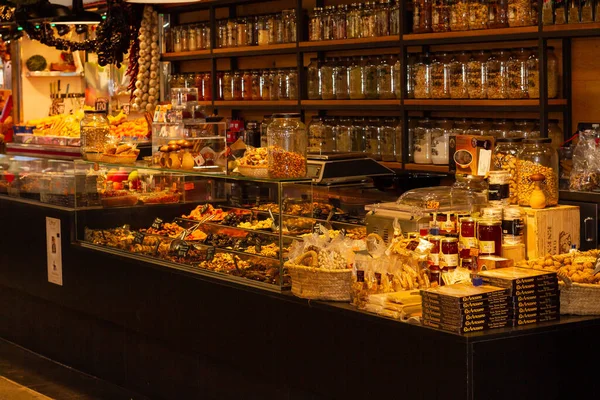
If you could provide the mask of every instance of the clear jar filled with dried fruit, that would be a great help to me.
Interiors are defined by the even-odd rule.
[[[433,32],[446,32],[450,31],[450,3],[449,5],[450,0],[434,0],[432,8],[432,28]]]
[[[414,79],[414,99],[426,99],[431,98],[431,84],[432,86],[431,77],[431,64],[430,57],[429,53],[423,53],[418,56],[417,62],[413,65]]]
[[[311,58],[309,64],[307,68],[307,92],[309,100],[316,100],[321,99],[321,87],[320,68],[320,64],[317,58]]]
[[[362,37],[376,37],[375,16],[375,2],[366,2],[362,14],[362,27],[363,31],[362,33]]]
[[[528,78],[528,92],[529,98],[539,98],[539,86],[540,82],[539,73],[539,59],[537,51],[533,50],[531,53],[527,62]],[[556,98],[558,95],[558,61],[553,47],[547,47],[547,62],[548,98]]]
[[[390,35],[390,23],[391,1],[389,0],[380,0],[375,9],[375,30],[376,36],[386,36]]]
[[[510,174],[509,185],[509,204],[518,204],[517,179],[517,157],[522,148],[522,138],[508,138],[504,137],[496,139],[496,145],[492,157],[492,161],[491,168],[496,171],[504,171]]]
[[[269,72],[270,76],[271,84],[270,100],[279,100],[279,78],[278,71],[276,70],[270,70]]]
[[[308,126],[308,144],[307,153],[320,154],[324,145],[325,139],[325,126],[323,118],[324,117],[314,116]]]
[[[380,118],[376,117],[370,117],[367,121],[365,128],[365,139],[366,147],[365,151],[368,156],[376,160],[381,160],[380,134],[381,124]]]
[[[580,0],[569,0],[568,11],[568,15],[567,22],[570,24],[579,23],[581,22],[580,15]]]
[[[335,135],[336,149],[337,152],[353,152],[352,143],[353,137],[352,122],[351,118],[347,117],[340,117],[338,125],[334,131]]]
[[[261,100],[269,100],[271,96],[272,84],[272,82],[270,78],[270,74],[269,70],[263,70],[261,74],[260,75],[260,90]]]
[[[242,90],[242,77],[241,72],[237,71],[233,73],[232,81],[232,85],[231,83],[232,88],[233,100],[238,101],[243,99]]]
[[[349,68],[349,96],[351,100],[361,99],[365,99],[365,85],[363,79],[364,77],[363,70],[365,66],[366,59],[363,55],[359,58],[353,58],[351,64]]]
[[[323,9],[320,7],[315,7],[311,16],[309,20],[309,41],[318,41],[323,40]],[[267,34],[269,30],[265,30],[265,34]],[[267,37],[267,45],[268,43],[268,35]]]
[[[471,52],[463,51],[458,53],[453,54],[449,69],[450,73],[450,97],[454,99],[464,99],[469,98],[468,85],[468,64],[471,57]]]
[[[380,59],[378,56],[373,56],[368,58],[363,69],[363,79],[365,91],[365,97],[368,99],[377,99],[378,97],[377,85],[378,81],[378,67]]]
[[[255,101],[258,100],[262,100],[260,88],[260,84],[261,76],[259,71],[257,70],[252,70],[251,73],[251,99]]]
[[[558,154],[554,148],[552,148],[550,138],[523,139],[523,148],[519,153],[517,159],[517,178],[518,198],[520,206],[530,206],[531,195],[538,184],[544,193],[546,206],[556,206],[558,203]],[[534,175],[539,174],[543,177],[540,182]]]
[[[390,9],[390,35],[399,35],[400,33],[400,2],[398,1],[394,1]]]
[[[489,17],[488,0],[470,0],[469,5],[469,29],[472,30],[486,29]]]
[[[333,70],[334,88],[334,93],[335,99],[340,100],[345,100],[349,99],[349,84],[348,69],[350,61],[349,57],[343,58],[340,57],[336,59]]]
[[[452,31],[463,31],[469,29],[469,5],[468,0],[450,0],[450,14],[451,12],[450,26]]]
[[[353,138],[352,143],[353,151],[358,152],[366,152],[366,144],[365,129],[367,124],[364,117],[358,117],[353,119],[352,132],[353,130]]]
[[[383,119],[380,129],[379,142],[381,157],[381,161],[395,161],[395,140],[397,121],[394,117],[387,117]]]
[[[510,99],[524,99],[528,98],[528,87],[527,64],[531,51],[530,49],[522,48],[513,51],[508,62],[508,94]]]
[[[203,74],[203,79],[202,94],[204,101],[211,101],[212,99],[212,84],[211,73],[207,72]]]
[[[289,100],[298,100],[298,75],[296,69],[291,68],[287,70],[285,83],[287,95]]]
[[[247,100],[252,100],[252,72],[249,70],[245,70],[243,73],[241,82],[242,84],[242,100],[249,101]]]
[[[406,89],[405,98],[410,99],[416,98],[414,93],[415,89],[416,71],[416,65],[418,60],[418,56],[414,54],[409,53],[407,56],[406,75]]]
[[[306,152],[308,145],[306,126],[302,123],[300,114],[273,114],[272,121],[267,127],[268,153],[268,169],[269,177],[277,179],[288,178],[302,178],[306,177],[306,169],[307,163]]]
[[[505,28],[509,26],[508,21],[508,0],[489,0],[488,7],[489,7],[488,28],[492,29],[501,28]]]
[[[487,62],[490,57],[490,53],[484,50],[481,50],[471,53],[469,60],[467,63],[467,84],[468,98],[473,99],[485,99],[487,96],[487,77],[486,68]]]
[[[326,58],[321,65],[320,70],[320,77],[321,81],[320,85],[321,89],[321,98],[324,100],[330,100],[335,99],[334,91],[333,70],[334,65],[332,59]]]
[[[278,100],[288,100],[289,98],[287,91],[287,70],[283,69],[280,69],[276,71],[277,76],[275,89],[277,93]]]
[[[414,0],[413,23],[413,33],[427,33],[432,32],[432,8],[433,0]]]
[[[386,56],[383,56],[377,68],[377,89],[376,89],[380,99],[392,99],[396,98],[394,87],[394,76],[393,65],[390,61],[390,58]]]
[[[509,27],[517,27],[528,26],[532,25],[531,6],[531,0],[508,0],[508,21]]]
[[[508,99],[508,61],[510,57],[510,51],[500,49],[492,52],[492,53],[486,64],[486,69],[487,77],[486,81],[487,85],[487,98],[492,99]]]
[[[431,98],[435,99],[450,98],[450,55],[444,51],[439,53],[435,53],[432,57],[430,66],[431,74]]]
[[[413,130],[412,145],[412,154],[415,163],[422,164],[432,164],[432,152],[431,145],[432,141],[431,137],[431,133],[433,126],[433,122],[428,118],[425,118],[418,120],[417,125]]]
[[[402,90],[402,65],[400,57],[391,56],[390,61],[391,66],[392,64],[393,84],[393,91],[395,95],[395,98],[400,99]]]
[[[233,99],[233,77],[231,72],[227,71],[226,70],[223,74],[222,81],[222,86],[221,84],[222,89],[221,91],[223,95],[222,99],[225,101],[232,101]]]
[[[352,3],[349,8],[346,16],[347,38],[359,38],[361,33],[361,29],[362,23],[360,16],[359,5],[356,3]]]
[[[84,116],[80,123],[81,149],[82,158],[86,160],[98,161],[103,153],[109,134],[110,129],[108,120],[106,117],[106,112],[97,110],[84,110]]]

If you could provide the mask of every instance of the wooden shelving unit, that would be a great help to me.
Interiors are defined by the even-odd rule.
[[[213,55],[222,57],[239,56],[264,55],[292,53],[296,53],[297,47],[297,43],[287,43],[285,44],[276,44],[260,46],[246,46],[226,48],[217,48],[212,51]]]
[[[400,100],[301,100],[301,107],[306,110],[314,109],[319,110],[327,109],[325,110],[343,109],[354,110],[358,109],[371,110],[391,110],[400,111],[401,104]]]
[[[224,108],[240,108],[238,109],[247,108],[284,108],[288,107],[291,108],[298,107],[298,100],[278,100],[276,101],[214,101],[213,104],[215,107]]]
[[[335,40],[311,41],[303,41],[299,42],[299,48],[303,51],[337,50],[342,50],[357,49],[377,47],[400,47],[400,36],[382,36],[380,37],[349,39]]]
[[[536,39],[538,34],[538,26],[530,26],[528,27],[519,27],[495,29],[473,30],[449,32],[414,34],[407,34],[403,35],[402,40],[407,45],[437,44],[463,43],[480,42],[493,42],[513,40],[519,40]]]
[[[211,58],[212,54],[210,49],[208,50],[202,50],[182,52],[176,52],[166,53],[162,54],[161,59],[163,61],[179,61],[199,59],[206,59]]]

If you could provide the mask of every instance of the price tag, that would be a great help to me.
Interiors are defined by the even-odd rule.
[[[194,159],[194,161],[197,166],[201,166],[205,164],[205,160],[201,154],[198,154]]]
[[[152,224],[152,228],[157,229],[157,230],[160,229],[163,222],[163,220],[159,218],[156,218]]]
[[[439,207],[439,201],[430,200],[426,202],[426,208],[429,209],[437,210]]]
[[[145,238],[145,234],[141,232],[136,232],[132,235],[134,236],[133,241],[134,244],[143,244],[144,238]]]
[[[177,247],[176,251],[178,256],[181,257],[185,257],[187,254],[189,250],[190,246],[187,242],[183,241],[177,246]]]
[[[104,98],[98,98],[95,103],[95,110],[98,111],[105,111],[106,113],[108,106],[108,99]]]

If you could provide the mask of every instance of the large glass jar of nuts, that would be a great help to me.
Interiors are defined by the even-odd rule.
[[[487,96],[487,85],[486,64],[490,56],[490,53],[484,50],[480,50],[472,53],[467,64],[467,84],[468,98],[473,99],[485,99]]]
[[[104,148],[109,134],[109,122],[105,115],[105,111],[89,110],[84,110],[84,116],[80,123],[81,149],[81,153],[84,160],[99,161],[104,152]]]
[[[432,32],[432,6],[433,0],[414,0],[413,23],[413,33],[427,33]]]
[[[462,51],[453,55],[450,65],[450,97],[454,99],[462,99],[469,98],[468,87],[468,64],[472,54],[466,51]]]
[[[407,60],[406,71],[406,91],[405,98],[411,99],[415,98],[415,87],[416,69],[417,57],[413,54],[408,54]],[[398,58],[398,63],[400,62],[400,58]],[[396,70],[396,63],[394,66]],[[400,67],[401,70],[401,64]],[[401,84],[401,82],[398,83]],[[400,98],[400,96],[397,97]]]
[[[437,99],[444,98],[450,98],[450,72],[449,74],[451,56],[445,52],[440,52],[433,55],[430,67],[431,73],[431,98]]]
[[[489,16],[488,7],[488,0],[470,0],[469,5],[469,29],[472,30],[486,29],[488,21]]]
[[[363,71],[365,67],[366,58],[362,56],[358,59],[354,58],[348,70],[349,76],[349,97],[354,100],[359,99],[365,99],[365,84],[363,79],[364,77]]]
[[[469,29],[469,7],[468,0],[450,0],[450,14],[451,12],[450,26],[452,31],[463,31]]]
[[[531,52],[529,49],[521,48],[512,53],[508,63],[508,78],[509,82],[508,93],[510,99],[521,99],[528,98],[528,87],[527,66],[527,62]]]
[[[390,61],[390,58],[383,56],[379,64],[376,68],[377,68],[377,86],[376,90],[380,99],[392,99],[396,98],[394,90],[394,76],[393,65]]]
[[[499,28],[503,28],[508,27],[508,0],[489,0],[489,11],[488,28],[492,29]]]
[[[490,99],[504,99],[508,98],[508,61],[510,56],[510,52],[505,50],[497,50],[492,53],[486,64],[487,82],[487,97]]]
[[[306,126],[302,123],[300,114],[274,114],[272,121],[267,128],[268,152],[268,169],[269,177],[277,179],[288,178],[302,178],[306,177],[306,152],[308,145]]]
[[[428,53],[424,53],[419,55],[418,61],[414,64],[412,69],[414,78],[414,99],[426,99],[431,98],[431,71],[430,58]]]
[[[532,25],[531,8],[531,0],[508,0],[508,23],[510,27],[516,27],[527,26]]]
[[[531,195],[538,183],[544,193],[545,197],[546,206],[556,206],[558,202],[558,155],[555,149],[551,146],[552,139],[548,138],[533,138],[523,140],[523,149],[518,153],[517,160],[517,178],[518,204],[521,206],[530,206],[530,201]]]
[[[539,98],[539,59],[537,51],[532,51],[527,62],[528,84],[528,92],[529,98]],[[556,98],[558,95],[558,61],[552,47],[547,47],[547,60],[548,98]]]
[[[445,32],[450,31],[450,9],[449,0],[435,0],[432,7],[432,28],[433,32]]]

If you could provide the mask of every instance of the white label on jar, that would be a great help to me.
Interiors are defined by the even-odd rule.
[[[477,239],[474,237],[461,237],[461,242],[466,249],[475,248],[477,247]]]
[[[440,258],[439,254],[435,253],[437,254],[430,253],[428,258],[431,263],[436,266],[439,266],[439,262]]]
[[[495,241],[481,241],[480,239],[479,244],[480,253],[487,254],[494,254],[495,252]]]
[[[458,266],[459,256],[458,254],[443,254],[443,259],[446,266],[451,267],[456,267]]]

